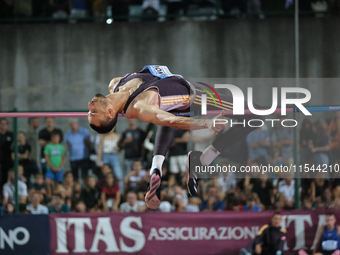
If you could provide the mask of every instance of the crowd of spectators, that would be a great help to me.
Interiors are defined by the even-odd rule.
[[[150,124],[145,131],[138,127],[136,120],[128,119],[128,128],[119,134],[114,131],[104,135],[95,134],[91,137],[88,128],[80,127],[77,119],[69,119],[70,129],[65,132],[56,127],[54,118],[46,117],[45,126],[41,128],[38,118],[28,118],[29,127],[27,131],[18,133],[18,190],[20,211],[33,214],[53,212],[142,212],[149,211],[144,202],[144,195],[147,189],[156,125]],[[296,203],[300,203],[302,209],[340,209],[340,180],[326,171],[310,171],[301,176],[299,191],[300,201],[295,201],[296,193],[295,180],[292,171],[279,175],[275,172],[250,172],[240,176],[228,171],[222,172],[213,178],[199,179],[199,197],[189,197],[186,187],[188,143],[191,135],[194,149],[203,150],[215,137],[207,130],[199,130],[195,131],[177,130],[173,142],[162,170],[161,206],[158,210],[163,212],[180,211],[190,212],[209,211],[243,211],[288,210],[296,208]],[[293,164],[293,152],[294,134],[292,128],[283,128],[281,124],[269,130],[265,125],[256,130],[221,154],[214,163],[223,166],[233,165],[237,167],[267,165],[278,167]],[[336,112],[334,119],[311,122],[308,118],[304,120],[299,131],[299,141],[300,165],[316,166],[340,164],[340,112]],[[15,200],[15,184],[13,134],[8,128],[9,121],[3,117],[0,121],[0,181],[2,192],[0,214],[13,214]],[[66,170],[65,165],[70,165]]]
[[[49,18],[67,20],[72,23],[78,20],[92,20],[103,21],[109,19],[111,24],[114,21],[126,21],[133,20],[137,15],[137,20],[158,20],[162,16],[166,16],[166,20],[184,19],[195,16],[232,17],[242,18],[251,17],[265,18],[264,13],[280,12],[286,10],[284,1],[258,0],[109,0],[107,1],[101,0],[5,0],[0,0],[0,19],[27,18],[33,18],[36,20]],[[340,2],[336,0],[300,0],[299,3],[302,14],[306,12],[310,15],[319,16],[323,13],[339,13]]]

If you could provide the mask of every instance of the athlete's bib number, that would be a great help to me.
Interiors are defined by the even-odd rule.
[[[336,250],[338,246],[338,242],[333,240],[326,240],[328,241],[323,241],[322,244],[322,249],[326,251],[332,251]]]
[[[167,66],[155,65],[148,65],[143,67],[143,70],[148,69],[153,75],[162,79],[169,77],[176,76],[174,77],[184,78],[180,75],[176,74],[172,74],[169,70]]]

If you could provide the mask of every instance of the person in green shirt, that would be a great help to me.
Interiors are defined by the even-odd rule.
[[[56,190],[58,186],[63,180],[63,170],[62,168],[64,164],[65,160],[65,151],[66,153],[65,147],[61,144],[60,143],[60,138],[61,140],[59,133],[53,131],[51,135],[51,143],[47,144],[44,149],[45,158],[47,163],[46,180],[47,190],[47,194],[50,198],[52,195],[52,180],[54,180],[54,187]]]

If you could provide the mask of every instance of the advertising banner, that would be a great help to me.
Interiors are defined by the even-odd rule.
[[[184,254],[233,254],[238,255],[240,249],[252,241],[261,227],[270,222],[273,212],[217,212],[213,213],[147,213],[129,214],[113,213],[91,214],[50,214],[51,238],[51,255],[66,254],[92,255],[107,254],[159,254],[163,255]],[[284,213],[281,226],[287,229],[287,240],[285,246],[285,254],[296,254],[299,249],[311,250],[315,241],[317,227],[325,223],[325,217],[326,211],[293,211]],[[339,218],[340,213],[336,213]]]
[[[48,215],[11,215],[7,216],[0,216],[0,254],[9,255],[19,255],[24,254],[31,255],[29,254],[40,255],[48,255],[50,252],[50,231],[49,224]]]

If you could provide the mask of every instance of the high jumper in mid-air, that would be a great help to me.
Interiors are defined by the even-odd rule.
[[[127,74],[123,77],[119,77],[112,79],[109,85],[109,94],[105,96],[101,94],[96,94],[89,103],[88,121],[93,129],[99,133],[108,133],[115,127],[119,113],[128,118],[133,118],[158,125],[155,141],[152,164],[150,171],[150,180],[145,199],[147,206],[152,209],[158,208],[160,204],[161,171],[165,156],[173,142],[175,130],[180,129],[188,130],[207,129],[217,135],[215,140],[203,152],[193,151],[188,153],[189,171],[187,184],[190,195],[197,195],[198,183],[198,177],[192,169],[196,166],[208,165],[224,150],[257,128],[239,125],[226,129],[226,123],[217,124],[211,119],[199,119],[190,117],[189,112],[201,110],[202,96],[206,92],[196,87],[179,75],[172,74],[166,66],[156,66],[150,65],[144,67],[141,71]],[[213,99],[208,98],[206,105],[207,110],[221,110],[221,112],[215,119],[221,118],[224,114],[224,110],[229,111],[233,109],[233,97],[219,93],[220,98],[215,94],[211,94],[222,104],[214,104]],[[232,115],[227,117],[239,120],[248,120],[251,115]],[[248,109],[246,100],[243,106]],[[189,116],[178,116],[187,113]]]

